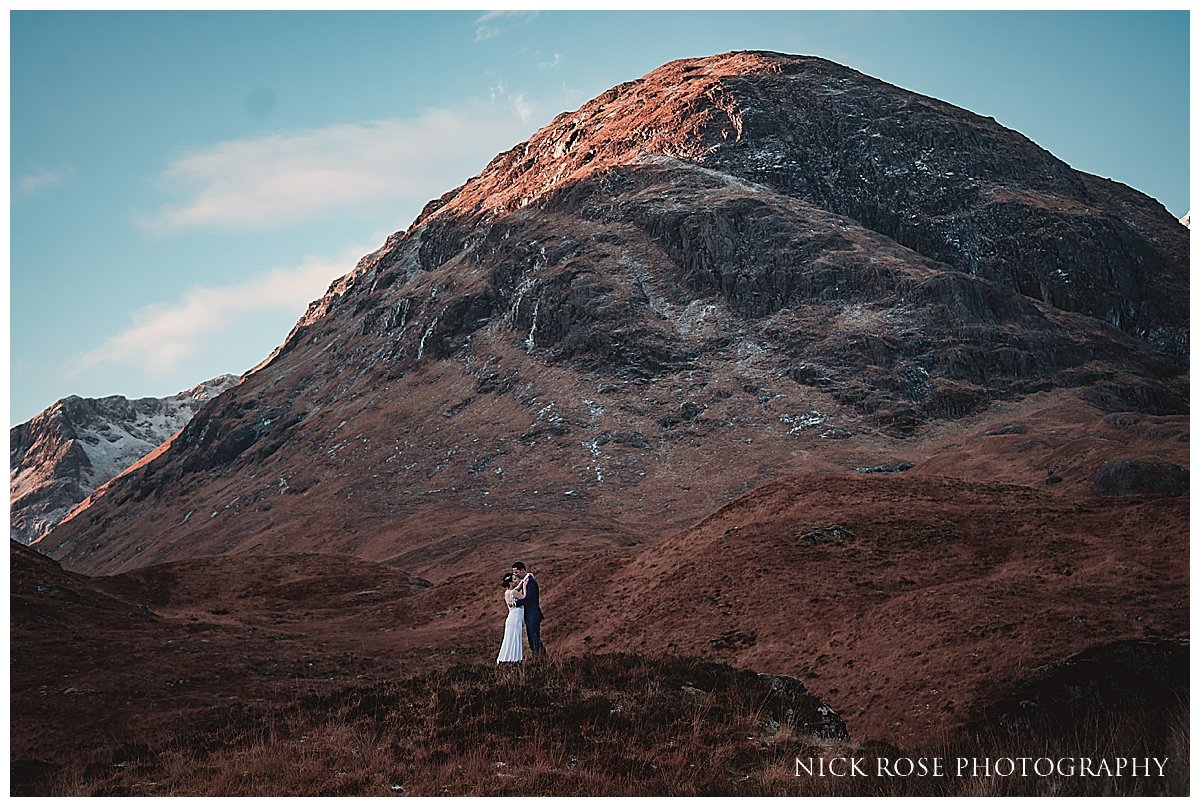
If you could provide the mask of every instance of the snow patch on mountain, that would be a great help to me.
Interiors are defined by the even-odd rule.
[[[221,375],[170,397],[129,400],[122,396],[88,399],[73,395],[60,400],[30,420],[10,429],[10,537],[27,545],[52,527],[91,493],[151,452],[184,427],[202,405],[239,381],[235,375]]]

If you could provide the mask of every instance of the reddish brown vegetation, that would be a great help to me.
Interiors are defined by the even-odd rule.
[[[598,654],[558,658],[516,669],[452,660],[419,650],[387,653],[344,650],[404,643],[379,637],[379,607],[400,619],[420,597],[420,583],[347,559],[307,556],[223,560],[194,572],[183,565],[96,581],[61,572],[50,562],[13,548],[14,638],[24,650],[14,657],[12,787],[16,795],[745,795],[1024,793],[1180,793],[1186,786],[1186,743],[1179,712],[1143,695],[1138,720],[1097,719],[1096,703],[1073,711],[1060,725],[1009,735],[992,725],[921,747],[924,755],[1150,754],[1175,758],[1169,779],[1129,780],[875,777],[847,780],[794,775],[796,758],[856,756],[873,772],[876,758],[904,757],[907,752],[889,744],[845,740],[841,721],[793,679],[735,670],[723,664],[664,655]],[[200,624],[188,611],[204,602],[229,604],[208,609],[215,621]],[[152,612],[137,600],[158,593]],[[354,591],[369,579],[375,590]]]
[[[503,742],[502,731],[465,732],[447,747],[455,723],[425,723],[396,700],[413,685],[439,692],[436,672],[463,660],[494,658],[503,613],[486,570],[429,583],[385,566],[337,556],[237,556],[161,565],[109,578],[81,578],[23,550],[14,560],[13,760],[56,760],[26,775],[72,792],[134,792],[135,783],[158,782],[149,792],[372,793],[386,786],[381,771],[407,771],[409,792],[518,793],[791,793],[801,786],[780,766],[813,741],[800,737],[743,747],[740,728],[723,723],[680,738],[680,726],[630,725],[610,736],[645,744],[625,753],[640,774],[620,773],[603,743],[574,754],[578,767],[566,763],[575,722],[539,717],[548,726],[528,764],[497,760],[459,744]],[[820,475],[779,480],[742,497],[685,532],[651,545],[554,558],[545,547],[522,554],[544,580],[547,641],[560,661],[616,650],[703,656],[758,670],[793,675],[844,717],[854,740],[884,739],[904,749],[1030,749],[1081,754],[1098,745],[1120,754],[1186,741],[1158,731],[1146,738],[1147,718],[1084,722],[1068,737],[980,735],[944,740],[1010,693],[1037,668],[1076,650],[1122,638],[1187,635],[1186,497],[1064,498],[1043,490],[935,478]],[[485,707],[502,723],[520,710],[478,670]],[[604,693],[654,686],[643,661]],[[941,786],[889,780],[871,785],[887,793]],[[955,785],[999,793],[1015,783],[963,781]],[[352,720],[359,698],[393,704]],[[405,718],[415,719],[438,737],[431,752]],[[494,777],[496,760],[515,765],[517,782]],[[559,705],[542,683],[520,696]],[[426,671],[434,677],[390,689],[384,683]],[[91,767],[63,765],[86,751]],[[684,744],[663,758],[660,741]],[[691,779],[700,754],[712,764]],[[1060,782],[1052,787],[1072,793],[1079,782]]]

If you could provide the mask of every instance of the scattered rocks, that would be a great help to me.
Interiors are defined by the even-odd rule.
[[[837,524],[819,523],[814,523],[805,528],[796,539],[801,546],[817,546],[829,544],[843,546],[855,538],[854,532],[843,526]]]
[[[634,431],[619,431],[615,432],[604,432],[597,436],[595,445],[600,446],[610,443],[642,449],[650,449],[650,444],[645,435],[640,432]]]
[[[1024,434],[1030,430],[1026,424],[1018,423],[1007,424],[985,432],[984,436],[996,436]]]
[[[701,405],[693,402],[686,402],[681,404],[678,412],[665,415],[658,420],[659,425],[666,429],[672,428],[684,423],[689,423],[695,420],[705,408]]]
[[[779,415],[779,421],[789,426],[789,434],[795,434],[800,433],[808,429],[824,424],[826,420],[826,416],[819,411],[813,410],[806,413],[801,413],[791,414],[785,413]]]
[[[856,472],[865,474],[888,473],[901,473],[914,467],[913,463],[905,462],[899,462],[897,463],[883,464],[867,467],[858,467],[853,470]]]
[[[799,680],[788,676],[760,674],[758,678],[768,684],[771,695],[764,704],[767,716],[781,725],[788,725],[799,733],[810,734],[818,738],[830,740],[849,740],[849,736],[843,719],[828,706],[821,704],[815,710],[811,708],[811,696]]]
[[[853,432],[848,429],[837,427],[833,427],[823,430],[819,435],[821,439],[836,440],[846,440],[853,437]]]

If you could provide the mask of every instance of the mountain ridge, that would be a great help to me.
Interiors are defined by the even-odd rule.
[[[109,481],[147,455],[182,428],[200,406],[237,382],[237,376],[226,374],[205,381],[189,389],[165,398],[128,399],[119,395],[88,399],[73,395],[61,399],[34,417],[10,429],[10,537],[22,544],[31,543]]]

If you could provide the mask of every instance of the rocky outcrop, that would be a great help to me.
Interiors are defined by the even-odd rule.
[[[163,443],[185,425],[199,407],[237,382],[237,376],[223,375],[166,399],[150,398],[130,400],[118,395],[95,400],[71,396],[59,401],[29,421],[10,429],[10,538],[25,545],[34,541],[98,488]]]
[[[1102,495],[1117,496],[1135,494],[1183,495],[1189,491],[1189,471],[1174,464],[1126,460],[1105,462],[1093,475],[1092,480],[1097,492]]]
[[[1065,731],[1086,725],[1088,720],[1113,723],[1117,714],[1137,714],[1143,719],[1150,716],[1162,721],[1186,719],[1189,688],[1189,641],[1185,639],[1155,637],[1109,643],[1080,652],[1037,668],[1029,678],[1018,683],[1010,694],[988,707],[973,726],[989,725],[1008,730],[1038,727]]]

